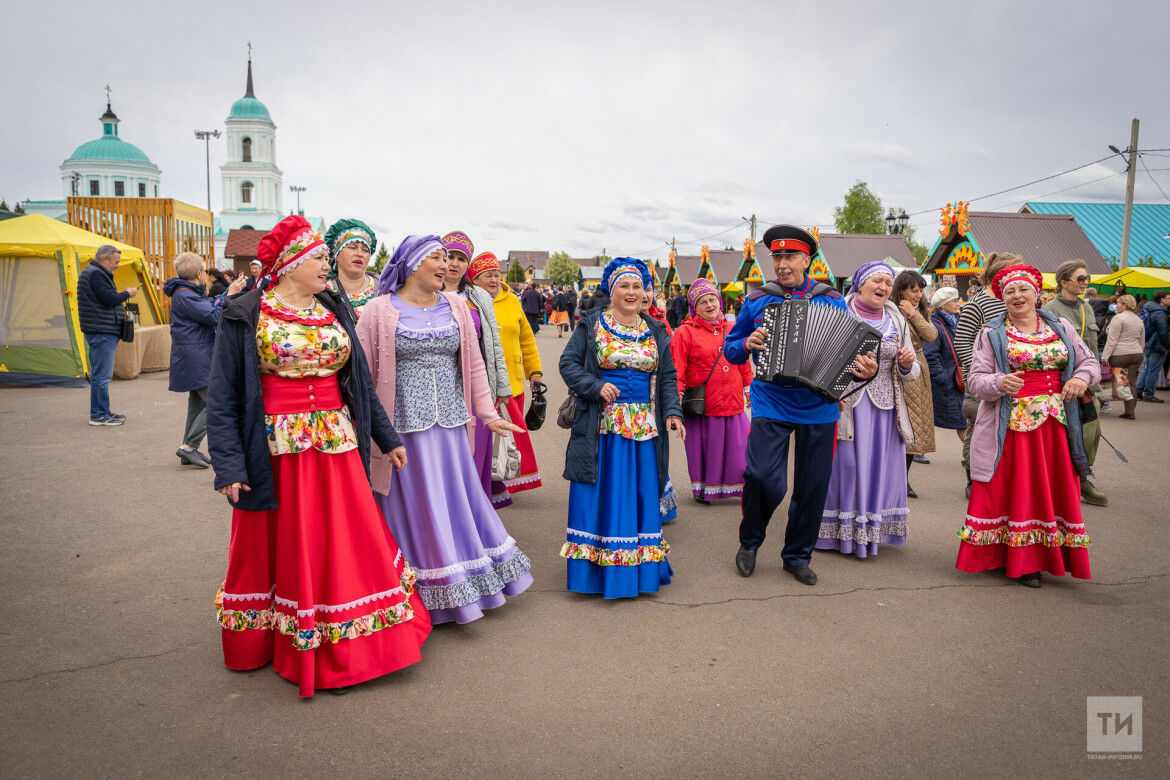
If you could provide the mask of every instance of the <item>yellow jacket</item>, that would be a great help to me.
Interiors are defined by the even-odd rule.
[[[493,301],[495,314],[513,396],[520,395],[524,390],[524,380],[530,378],[534,374],[543,374],[533,332],[523,312],[520,300],[510,289],[507,284],[502,284],[499,292]]]

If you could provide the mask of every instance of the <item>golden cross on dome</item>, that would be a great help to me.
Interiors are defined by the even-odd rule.
[[[107,100],[108,104],[110,102],[111,92],[111,88],[108,82],[105,86],[105,90],[107,94]]]
[[[252,55],[253,47],[251,42],[250,40],[247,44],[248,52],[248,56],[249,62],[252,58]]]

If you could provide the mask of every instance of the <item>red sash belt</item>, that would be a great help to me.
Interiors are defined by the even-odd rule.
[[[1053,370],[1029,370],[1024,372],[1023,378],[1024,382],[1023,388],[1014,395],[1017,397],[1023,397],[1058,394],[1062,392],[1062,384],[1059,371]]]
[[[336,410],[344,406],[339,384],[336,374],[326,377],[288,378],[270,374],[261,374],[261,381],[264,406],[266,414],[287,414],[323,410]]]

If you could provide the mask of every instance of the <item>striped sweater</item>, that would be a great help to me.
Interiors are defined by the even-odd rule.
[[[1006,308],[1002,301],[995,297],[988,290],[981,290],[962,307],[955,333],[954,346],[962,367],[965,380],[972,360],[974,340],[981,329],[992,320],[1006,312]]]

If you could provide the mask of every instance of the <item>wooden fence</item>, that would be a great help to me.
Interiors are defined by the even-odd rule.
[[[209,269],[215,267],[213,214],[207,210],[170,198],[72,197],[67,199],[67,217],[70,224],[140,248],[145,256],[146,270],[165,315],[169,319],[170,299],[161,292],[164,281],[175,274],[173,263],[177,254],[186,251],[194,252],[204,258]]]

